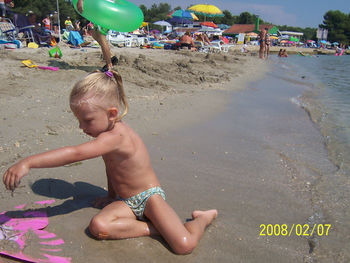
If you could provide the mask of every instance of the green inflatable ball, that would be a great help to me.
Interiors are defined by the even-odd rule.
[[[139,28],[143,21],[144,17],[142,12],[140,8],[134,4],[125,0],[83,0],[83,12],[81,15],[87,19],[100,26],[106,28],[116,31],[121,32],[130,32],[135,30]],[[76,5],[78,0],[73,0],[73,5],[76,11],[79,13]]]

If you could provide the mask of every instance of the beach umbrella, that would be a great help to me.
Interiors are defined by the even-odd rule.
[[[321,40],[320,43],[325,44],[328,42],[325,40]]]
[[[257,38],[258,36],[258,34],[253,32],[249,32],[251,33],[247,33],[246,36],[249,36],[251,38]]]
[[[202,22],[199,24],[207,27],[218,28],[218,27],[215,23],[207,21],[203,22]]]
[[[210,17],[220,17],[224,16],[224,15],[221,10],[217,7],[213,5],[207,4],[196,4],[198,5],[194,5],[187,9],[190,11],[192,11],[196,14],[205,16],[205,21],[207,16]]]
[[[177,17],[173,17],[167,20],[167,21],[172,24],[193,24],[193,21],[188,19],[185,19]]]
[[[332,45],[337,46],[340,44],[337,42],[333,42]]]
[[[198,20],[199,20],[197,16],[191,12],[190,11],[179,9],[181,10],[175,10],[171,12],[168,16],[171,17],[177,17],[185,19]]]
[[[152,24],[158,25],[162,27],[162,32],[163,30],[163,26],[170,27],[168,26],[172,26],[169,22],[162,20],[161,21],[157,21]]]
[[[170,26],[172,25],[168,22],[163,20],[159,21],[157,21],[153,23],[153,24],[161,26]]]
[[[270,36],[271,39],[276,39],[274,40],[280,39],[276,36]]]
[[[170,17],[174,18],[178,18],[181,20],[177,23],[180,24],[188,24],[190,23],[186,23],[185,20],[198,20],[198,17],[194,14],[188,11],[180,9],[181,10],[175,10],[168,15]]]

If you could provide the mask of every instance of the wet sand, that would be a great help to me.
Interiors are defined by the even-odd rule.
[[[318,257],[320,239],[328,239],[326,236],[319,237],[299,236],[294,232],[289,236],[261,236],[262,230],[261,224],[286,225],[291,228],[293,224],[307,225],[331,223],[320,220],[318,207],[312,189],[313,183],[320,178],[320,174],[330,174],[336,169],[328,159],[322,136],[317,128],[310,120],[306,112],[290,100],[300,94],[308,87],[296,83],[279,79],[270,73],[260,83],[251,83],[248,89],[234,94],[225,111],[214,118],[180,131],[168,135],[161,140],[168,143],[170,151],[158,146],[159,158],[164,155],[164,160],[159,162],[162,169],[162,177],[167,178],[165,186],[175,185],[176,189],[169,189],[175,207],[186,215],[184,206],[178,203],[180,188],[183,202],[192,208],[209,209],[214,207],[219,210],[220,215],[206,234],[201,244],[207,244],[197,249],[198,255],[189,262],[314,262]],[[212,253],[206,254],[208,244]],[[336,234],[330,230],[331,236]],[[179,146],[179,141],[185,142]]]
[[[188,68],[178,75],[190,83],[179,85],[175,79],[169,79],[173,74],[157,76],[164,69],[156,63],[134,62],[138,58],[149,62],[164,53],[147,51],[140,58],[139,50],[127,56],[135,59],[125,62],[125,78],[128,85],[131,110],[126,120],[143,137],[150,152],[153,166],[167,194],[167,200],[183,220],[190,218],[192,210],[218,208],[219,216],[208,229],[196,250],[189,256],[175,256],[161,239],[148,237],[116,241],[97,241],[91,238],[86,230],[91,217],[99,211],[88,203],[97,196],[104,194],[106,184],[103,163],[100,159],[86,161],[75,165],[51,169],[32,170],[29,176],[25,177],[13,197],[2,187],[0,199],[3,210],[9,210],[21,203],[54,198],[56,202],[48,209],[49,225],[46,230],[54,233],[66,241],[59,255],[72,258],[72,262],[285,262],[314,262],[313,240],[293,234],[287,237],[277,236],[260,236],[261,224],[286,224],[290,227],[294,224],[308,224],[316,213],[310,185],[318,178],[319,173],[331,173],[335,167],[328,161],[322,137],[305,112],[289,99],[301,94],[307,87],[279,79],[270,73],[259,82],[249,76],[260,76],[268,67],[268,62],[246,57],[229,57],[229,61],[239,61],[229,64],[223,57],[214,59],[215,71],[205,68],[205,63],[196,62],[199,58],[192,55],[184,55],[189,64],[196,63],[196,67]],[[4,111],[1,121],[1,145],[2,169],[27,154],[86,141],[87,137],[79,132],[73,117],[69,110],[67,100],[71,84],[93,67],[93,62],[82,68],[79,63],[66,59],[67,67],[63,75],[51,75],[38,71],[32,73],[27,68],[20,72],[22,78],[34,74],[30,78],[31,83],[20,81],[16,75],[5,80],[10,84],[6,89],[2,88]],[[139,63],[143,63],[142,69],[148,67],[148,74],[128,74],[126,70],[137,70]],[[11,58],[6,57],[10,66],[20,63],[19,55],[13,54]],[[205,76],[213,76],[204,82],[198,78],[200,68]],[[158,78],[162,80],[150,89],[145,86]],[[218,84],[214,74],[228,78]],[[12,260],[2,259],[5,263]],[[42,57],[40,62],[47,61]],[[144,82],[150,76],[154,77]]]

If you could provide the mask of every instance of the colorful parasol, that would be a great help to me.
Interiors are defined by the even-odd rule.
[[[220,17],[224,16],[223,12],[217,7],[213,5],[205,4],[196,4],[198,5],[194,5],[187,9],[190,11],[192,11],[196,14],[202,15],[210,17],[220,16]]]
[[[177,17],[186,19],[199,20],[197,16],[191,12],[186,10],[181,10],[181,9],[179,10],[175,10],[168,15],[170,17]]]
[[[215,23],[208,21],[204,22],[202,22],[199,24],[207,27],[218,28],[218,27]]]

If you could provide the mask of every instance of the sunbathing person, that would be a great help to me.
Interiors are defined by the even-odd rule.
[[[186,31],[186,32],[180,39],[180,48],[186,47],[190,50],[195,50],[195,45],[193,39],[192,39],[190,31]]]

